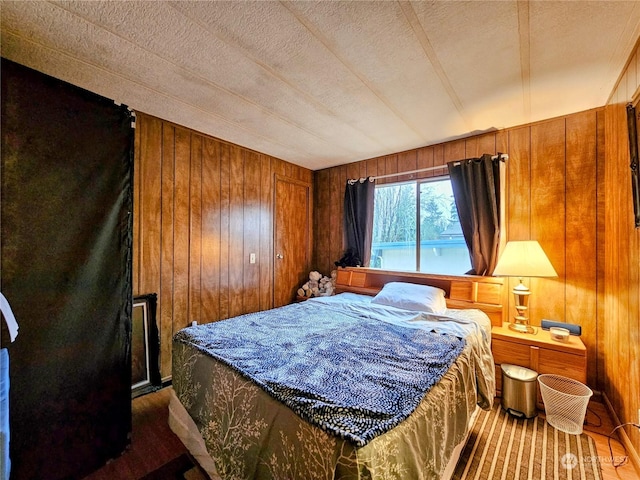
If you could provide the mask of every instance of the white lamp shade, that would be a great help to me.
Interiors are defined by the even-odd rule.
[[[537,241],[512,241],[507,243],[503,252],[499,259],[493,274],[495,276],[532,277],[557,277],[558,275],[540,245]]]

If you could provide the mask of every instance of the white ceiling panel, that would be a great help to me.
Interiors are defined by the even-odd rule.
[[[344,1],[197,1],[0,1],[2,56],[118,101],[138,110],[312,169],[318,169],[428,145],[492,129],[509,127],[604,105],[640,33],[640,2],[632,1]]]
[[[517,2],[441,2],[433,4],[422,2],[414,2],[413,7],[441,65],[446,79],[450,83],[452,93],[459,101],[459,108],[470,131],[504,127],[508,123],[519,124],[528,122],[524,109],[520,57]]]

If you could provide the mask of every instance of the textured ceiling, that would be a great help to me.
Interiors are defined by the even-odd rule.
[[[604,105],[640,33],[640,1],[466,1],[291,2],[85,1],[1,1],[1,52],[4,57],[121,102],[141,111],[312,169],[317,169],[428,145],[482,131],[519,125]]]

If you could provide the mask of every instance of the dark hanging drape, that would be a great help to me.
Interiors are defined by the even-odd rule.
[[[130,342],[132,299],[131,259],[132,217],[133,132],[129,111],[107,99],[9,61],[2,59],[2,122],[0,288],[10,302],[21,329],[14,343],[9,343],[3,330],[2,345],[8,348],[10,359],[10,448],[13,479],[80,479],[122,453],[129,443],[131,428],[131,362]]]
[[[344,231],[346,247],[345,256],[336,264],[342,266],[368,266],[370,262],[373,222],[375,183],[368,178],[361,181],[347,181],[344,200]]]
[[[501,215],[500,195],[504,164],[499,158],[493,160],[491,155],[486,154],[479,158],[447,163],[456,205],[464,237],[469,251],[472,268],[467,274],[490,276],[495,268],[497,262],[501,227],[500,223]]]

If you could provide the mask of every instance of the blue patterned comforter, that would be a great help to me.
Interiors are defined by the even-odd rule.
[[[465,340],[454,336],[394,325],[315,302],[305,302],[272,310],[249,314],[218,322],[184,329],[177,333],[173,340],[192,345],[202,352],[223,362],[258,384],[273,397],[282,402],[310,423],[361,446],[397,425],[411,414],[429,390],[447,371],[465,346]]]

